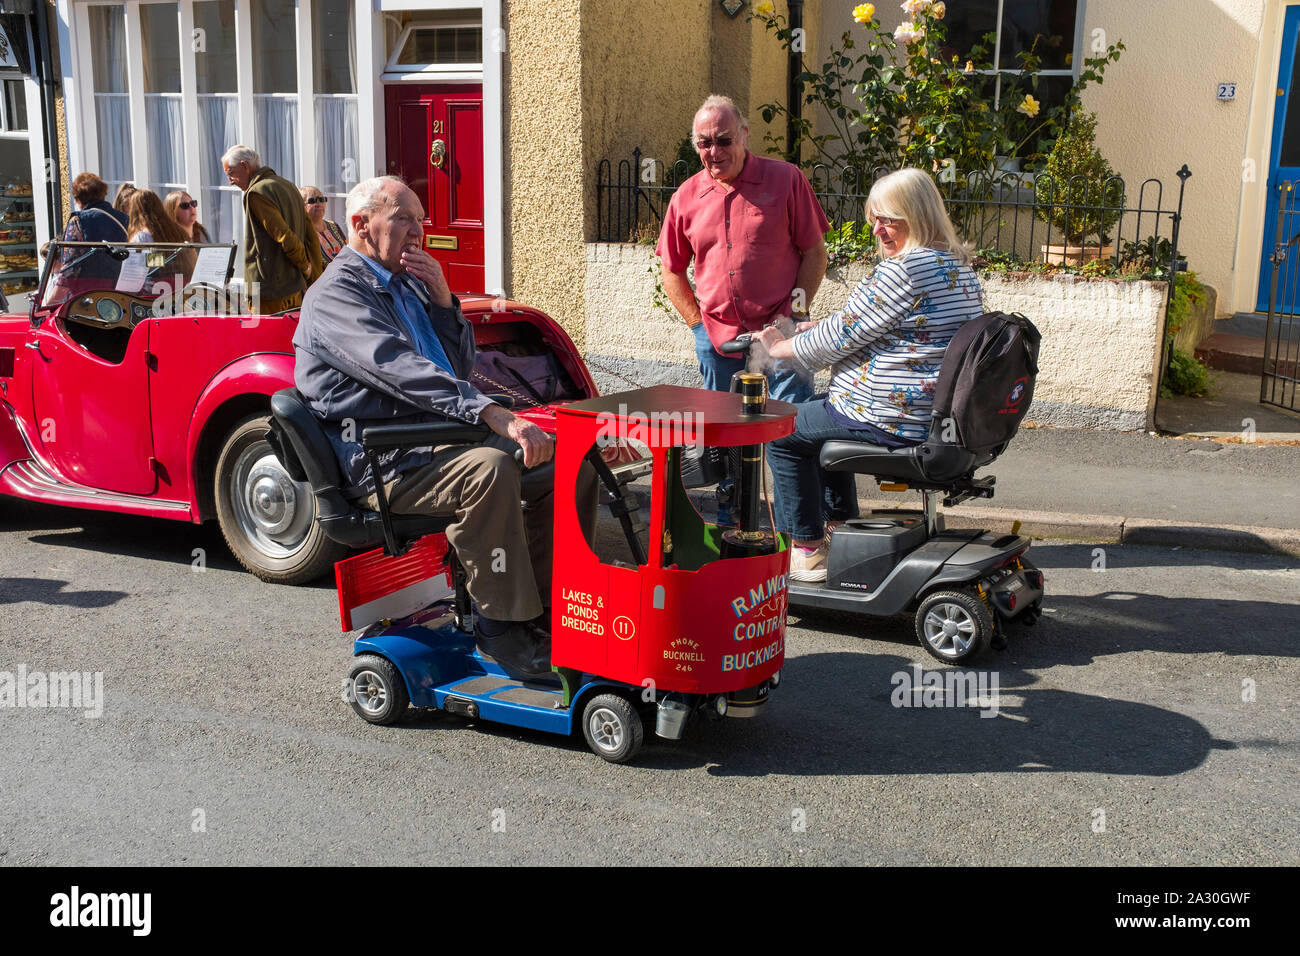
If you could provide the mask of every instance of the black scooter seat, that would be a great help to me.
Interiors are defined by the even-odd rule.
[[[931,441],[900,448],[888,448],[864,442],[835,440],[826,442],[822,447],[819,459],[821,466],[828,471],[849,472],[905,482],[919,488],[930,487],[936,490],[944,490],[955,480],[968,476],[977,468],[992,461],[995,456],[990,454],[980,455],[960,446]]]

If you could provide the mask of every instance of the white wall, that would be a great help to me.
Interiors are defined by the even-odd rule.
[[[1028,420],[1045,425],[1134,431],[1152,428],[1167,289],[1164,283],[1082,279],[1074,276],[1012,277],[991,274],[982,276],[985,309],[1024,313],[1043,333],[1039,376]],[[699,377],[691,333],[675,312],[668,314],[652,305],[656,276],[652,246],[593,243],[586,246],[587,360],[601,392],[615,392],[663,382],[698,387]],[[825,318],[844,306],[851,291],[865,273],[865,265],[857,263],[829,273],[810,309],[815,318]]]

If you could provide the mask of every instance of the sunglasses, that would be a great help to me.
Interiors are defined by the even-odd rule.
[[[713,139],[705,137],[696,139],[695,144],[697,150],[702,151],[709,149],[715,145],[720,148],[727,148],[731,146],[734,140],[733,136],[720,136]]]
[[[177,204],[179,209],[189,210],[190,209],[197,209],[199,205],[198,200],[192,200],[188,202],[180,202]]]
[[[313,197],[305,200],[306,205],[312,205],[329,202],[326,197]]]

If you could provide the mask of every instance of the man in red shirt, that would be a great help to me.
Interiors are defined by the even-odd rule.
[[[784,316],[801,323],[825,274],[828,259],[824,239],[829,223],[804,174],[791,163],[754,156],[747,150],[748,124],[732,100],[715,94],[706,99],[693,120],[693,141],[704,167],[674,192],[661,228],[657,250],[662,262],[662,281],[668,297],[694,333],[697,358],[706,389],[728,390],[734,373],[745,369],[746,357],[724,355],[715,348],[745,331],[756,331]],[[789,360],[777,362],[769,376],[771,396],[793,404],[813,399],[811,376],[801,375]],[[730,524],[731,478],[718,486],[718,524]],[[693,258],[695,264],[694,291],[686,275]]]
[[[781,316],[802,321],[824,275],[828,259],[823,236],[830,227],[806,177],[793,164],[752,155],[747,149],[748,123],[729,97],[709,96],[694,117],[693,139],[705,169],[686,181],[672,196],[660,234],[657,251],[662,261],[662,282],[671,301],[693,332],[705,388],[728,390],[732,374],[744,369],[744,357],[723,356],[715,348],[744,331],[757,331]],[[811,379],[796,375],[793,364],[778,363],[771,379],[771,396],[790,403],[812,399]],[[695,263],[695,290],[685,274],[693,258]]]

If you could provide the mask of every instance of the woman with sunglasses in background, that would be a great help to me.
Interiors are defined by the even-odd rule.
[[[186,235],[184,229],[167,211],[164,202],[152,190],[142,189],[133,194],[130,200],[129,227],[130,241],[134,243],[183,243],[191,241]],[[188,283],[197,261],[197,250],[183,248],[172,256],[164,273],[152,277],[148,288],[155,293],[165,291],[173,293],[180,291]]]
[[[299,190],[302,195],[308,219],[317,232],[324,261],[326,265],[338,254],[347,243],[346,233],[336,222],[325,218],[327,199],[316,186],[302,186]]]
[[[186,241],[198,243],[208,243],[212,241],[206,229],[197,220],[198,203],[185,191],[173,191],[167,195],[164,205],[168,215],[177,222],[187,237]]]

